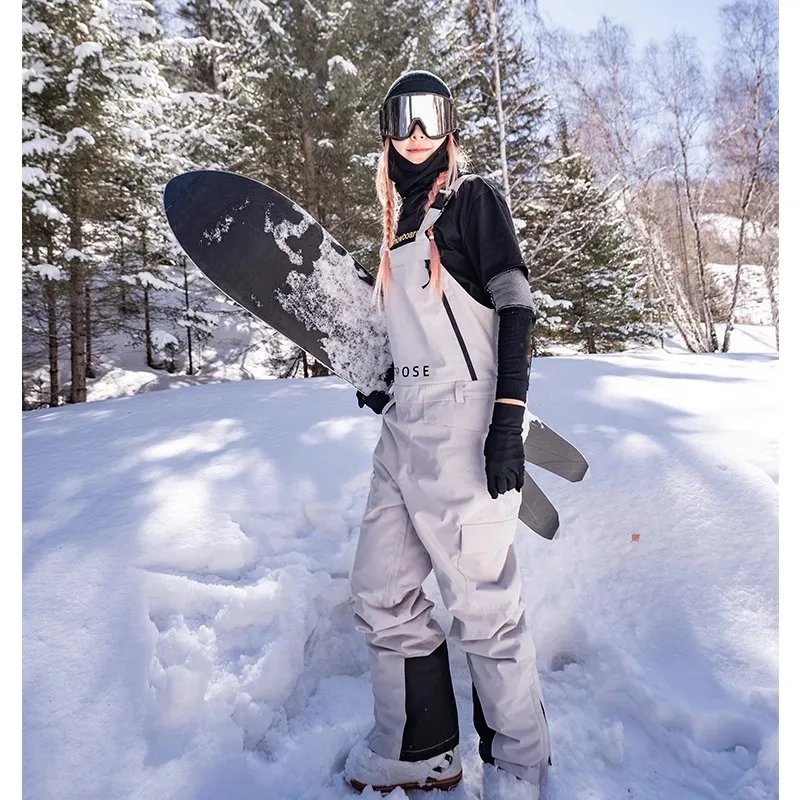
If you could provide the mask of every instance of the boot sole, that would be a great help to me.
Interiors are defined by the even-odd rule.
[[[462,781],[463,772],[460,772],[456,775],[446,779],[429,781],[424,784],[420,784],[416,782],[403,783],[386,786],[372,785],[372,789],[381,793],[389,793],[399,786],[403,791],[414,790],[421,790],[426,791],[435,789],[446,790],[452,789]],[[369,786],[352,778],[349,782],[357,792],[361,792]]]

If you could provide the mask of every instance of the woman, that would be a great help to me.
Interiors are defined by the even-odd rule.
[[[484,796],[539,798],[551,752],[531,637],[525,623],[519,572],[513,545],[524,477],[523,426],[530,365],[530,342],[534,316],[527,274],[506,201],[494,186],[476,175],[458,175],[466,161],[459,147],[450,90],[436,75],[418,70],[401,76],[389,89],[379,115],[384,146],[376,182],[383,209],[384,238],[375,291],[384,305],[394,364],[393,397],[377,392],[358,400],[383,416],[382,432],[374,454],[374,473],[351,576],[357,628],[367,636],[374,696],[375,727],[349,754],[344,773],[355,789],[451,788],[461,780],[458,723],[445,634],[431,616],[432,605],[420,587],[432,570],[453,623],[450,632],[466,653],[472,681],[473,716],[484,766]],[[395,192],[403,199],[398,213]]]

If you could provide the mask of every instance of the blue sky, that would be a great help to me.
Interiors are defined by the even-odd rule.
[[[695,36],[709,66],[713,61],[720,42],[719,35],[718,10],[724,3],[720,0],[538,0],[539,11],[546,23],[565,27],[582,34],[594,28],[602,15],[606,15],[618,24],[623,24],[631,30],[637,47],[642,47],[652,40],[664,40],[674,31]]]

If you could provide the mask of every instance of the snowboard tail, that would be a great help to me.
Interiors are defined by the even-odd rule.
[[[572,482],[580,482],[588,470],[588,463],[578,449],[542,422],[537,418],[531,421],[530,429],[524,445],[525,457],[526,461]]]
[[[557,536],[559,525],[559,517],[555,508],[531,476],[526,472],[522,492],[522,501],[518,518],[529,528],[544,538],[552,540]]]

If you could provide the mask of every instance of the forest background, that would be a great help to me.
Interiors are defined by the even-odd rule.
[[[370,270],[376,266],[381,226],[373,181],[378,154],[377,111],[388,84],[406,69],[433,69],[449,83],[456,101],[461,138],[475,171],[495,181],[508,198],[527,264],[538,315],[535,356],[572,352],[603,353],[661,344],[671,336],[692,352],[727,351],[735,323],[771,325],[779,347],[778,212],[778,8],[775,0],[740,0],[719,6],[719,51],[709,60],[690,34],[675,32],[658,41],[636,43],[630,30],[606,17],[586,34],[546,24],[535,2],[420,0],[327,2],[323,0],[22,0],[22,403],[25,410],[101,398],[103,378],[122,366],[138,365],[143,376],[124,392],[228,378],[313,376],[325,369],[223,298],[175,246],[160,206],[163,186],[174,174],[197,168],[229,169],[266,182],[302,205]]]

